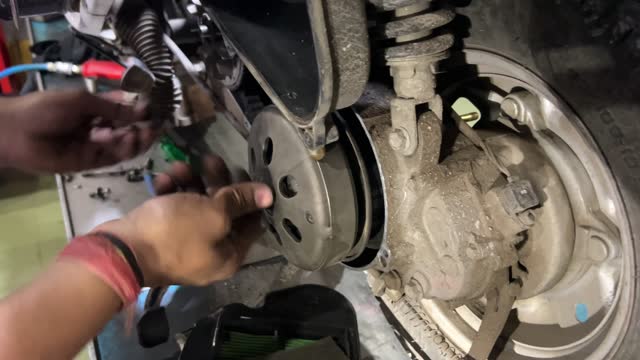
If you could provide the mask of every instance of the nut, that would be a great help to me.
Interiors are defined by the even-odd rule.
[[[389,143],[392,149],[395,150],[402,150],[402,149],[406,148],[407,142],[407,138],[403,131],[399,129],[394,129],[389,135]]]

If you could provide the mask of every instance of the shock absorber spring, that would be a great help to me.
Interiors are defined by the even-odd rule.
[[[446,10],[431,11],[431,0],[371,0],[379,3],[383,10],[394,10],[394,19],[385,24],[379,29],[383,37],[389,39],[395,39],[395,44],[385,49],[385,59],[393,78],[394,88],[396,95],[390,102],[392,132],[388,135],[391,148],[406,156],[411,156],[417,148],[418,143],[416,104],[428,103],[431,111],[441,118],[443,112],[441,98],[435,94],[436,85],[435,78],[432,68],[434,63],[448,56],[448,50],[453,44],[453,36],[449,34],[433,34],[434,30],[452,21],[455,15],[452,11]]]
[[[453,45],[454,37],[450,34],[432,35],[433,30],[447,24],[453,20],[455,14],[449,10],[442,10],[430,11],[431,0],[382,0],[385,10],[394,10],[395,19],[385,24],[383,30],[384,37],[395,40],[396,44],[385,50],[385,59],[394,79],[394,87],[399,98],[416,99],[418,103],[428,101],[435,96],[435,81],[431,68],[434,63],[447,57],[449,48]]]
[[[157,14],[143,3],[132,2],[125,10],[124,6],[119,12],[116,20],[115,27],[118,34],[126,44],[130,46],[143,63],[147,66],[156,79],[150,95],[150,110],[152,120],[158,124],[172,118],[173,113],[182,98],[181,90],[175,80],[172,56],[170,51],[164,43],[162,37],[163,33],[160,19]]]

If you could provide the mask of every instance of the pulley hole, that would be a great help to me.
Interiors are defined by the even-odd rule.
[[[250,168],[253,169],[255,168],[256,160],[255,149],[253,148],[251,148],[250,157]]]
[[[293,239],[295,241],[299,243],[302,239],[302,235],[300,231],[297,226],[294,225],[289,219],[285,218],[283,221],[283,226],[287,232]]]
[[[269,232],[271,232],[274,237],[279,245],[282,246],[282,241],[274,226],[270,223],[267,223],[267,225]]]
[[[269,136],[265,141],[263,148],[262,157],[263,155],[263,161],[265,165],[269,165],[271,163],[273,154],[273,144],[272,140]]]
[[[517,265],[518,269],[523,272],[528,274],[529,273],[528,269],[524,264],[519,261],[518,260]]]
[[[281,178],[279,182],[279,190],[282,195],[286,198],[291,198],[298,194],[298,186],[297,182],[293,176],[288,175]]]

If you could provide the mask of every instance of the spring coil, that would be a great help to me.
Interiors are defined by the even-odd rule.
[[[156,78],[150,96],[150,115],[154,123],[160,123],[172,118],[177,105],[181,102],[182,96],[180,87],[174,80],[173,56],[163,41],[163,34],[160,19],[154,10],[144,7],[130,8],[120,12],[115,25],[116,31],[125,44],[131,47],[139,58],[147,67]]]
[[[400,61],[409,58],[427,58],[434,62],[447,57],[449,48],[453,47],[454,37],[450,34],[444,34],[432,36],[432,31],[447,24],[453,20],[455,13],[445,9],[434,11],[430,11],[431,0],[382,0],[383,10],[393,10],[396,19],[386,23],[381,30],[386,39],[395,39],[396,45],[392,46],[385,49],[385,57],[387,61]]]

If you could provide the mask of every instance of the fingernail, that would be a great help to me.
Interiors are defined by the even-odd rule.
[[[271,191],[268,187],[264,186],[266,187],[261,187],[256,190],[254,195],[257,206],[261,208],[267,208],[271,206],[273,202],[273,196]]]

